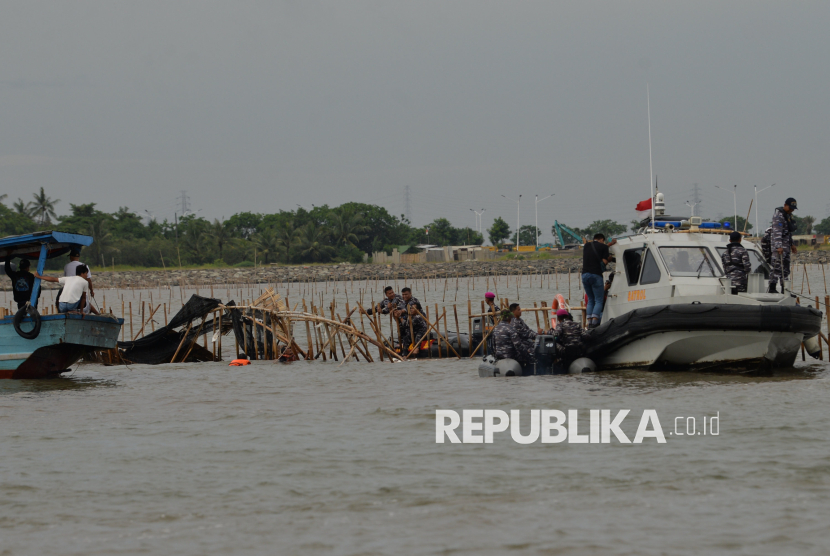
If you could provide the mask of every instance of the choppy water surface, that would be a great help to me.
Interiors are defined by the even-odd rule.
[[[620,372],[578,376],[479,379],[475,362],[444,359],[401,364],[257,362],[241,369],[222,363],[121,367],[82,366],[69,377],[46,381],[0,381],[0,554],[395,554],[783,554],[827,554],[830,516],[830,431],[826,425],[830,365],[801,363],[793,370],[744,374]],[[643,444],[515,444],[508,433],[498,433],[492,445],[435,444],[435,409],[513,409],[578,409],[584,433],[590,409],[632,409],[623,427],[632,439],[643,409],[656,409],[668,441],[664,445],[647,438]],[[461,331],[467,331],[467,285],[475,313],[486,288],[529,306],[561,292],[573,300],[582,297],[574,274],[569,294],[566,274],[550,279],[461,280],[456,287],[441,280],[413,282],[414,293],[435,313],[434,302],[448,308],[450,330],[455,329],[451,305],[456,303]],[[379,300],[384,282],[277,286],[293,305],[304,298],[326,308],[333,298],[343,316],[346,302]],[[140,306],[150,298],[172,313],[195,289],[98,291],[117,315],[132,301],[135,333],[141,328]],[[720,412],[720,435],[672,436],[675,417],[695,417],[697,423]],[[240,300],[256,297],[264,285],[216,288],[216,297]],[[811,268],[812,294],[824,295],[823,273]],[[232,340],[223,338],[224,357],[233,355]],[[150,328],[164,325],[162,312]]]
[[[635,371],[576,376],[479,379],[473,363],[444,360],[385,365],[257,362],[247,368],[230,368],[224,363],[123,368],[82,367],[70,377],[47,381],[0,381],[0,554],[450,554],[575,554],[826,553],[828,544],[830,457],[826,422],[830,369],[821,363],[764,376],[677,373],[663,374]],[[516,445],[505,432],[489,445],[436,444],[434,413],[438,408],[580,409],[587,425],[587,409],[632,409],[624,428],[632,435],[643,409],[657,409],[668,443]],[[709,416],[720,412],[720,436],[669,436],[674,416]]]

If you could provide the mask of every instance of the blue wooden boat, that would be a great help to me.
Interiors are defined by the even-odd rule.
[[[54,377],[65,371],[90,351],[114,348],[124,320],[108,315],[61,314],[42,316],[37,312],[37,302],[40,289],[40,280],[36,278],[30,300],[30,307],[17,317],[19,326],[15,327],[15,315],[10,315],[0,320],[0,378],[16,378],[21,379]],[[0,239],[0,263],[8,256],[37,260],[37,273],[42,275],[46,260],[67,254],[71,249],[79,249],[92,243],[93,239],[88,236],[60,232],[48,231]],[[39,332],[36,337],[28,338],[32,333],[39,323]]]

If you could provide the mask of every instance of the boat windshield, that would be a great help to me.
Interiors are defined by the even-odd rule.
[[[771,269],[760,253],[753,249],[747,249],[752,267],[751,273],[759,273],[764,274],[765,278],[769,278],[770,271]],[[721,258],[726,249],[726,247],[717,247],[718,254]]]
[[[694,247],[660,247],[659,250],[669,272],[672,276],[681,277],[715,277],[722,276],[721,270],[708,248],[696,246]]]

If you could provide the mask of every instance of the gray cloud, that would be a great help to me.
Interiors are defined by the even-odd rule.
[[[0,139],[0,160],[25,162],[0,164],[3,192],[26,198],[39,187],[67,203],[93,200],[109,211],[121,205],[172,217],[178,192],[187,188],[194,205],[210,218],[244,210],[267,211],[354,200],[382,204],[398,215],[403,211],[403,187],[410,185],[416,224],[444,215],[460,226],[475,223],[469,208],[486,207],[485,227],[499,214],[514,224],[516,206],[499,195],[557,194],[538,206],[546,239],[554,218],[577,226],[601,217],[630,221],[635,203],[649,196],[645,84],[651,83],[654,167],[672,210],[685,212],[693,182],[702,186],[704,215],[731,214],[732,198],[713,186],[739,184],[739,211],[746,212],[754,185],[779,184],[761,197],[762,213],[780,204],[787,193],[798,198],[804,212],[824,217],[828,202],[828,76],[826,36],[830,10],[828,3],[722,2],[671,3],[655,2],[171,2],[5,3],[0,28],[0,68],[4,129]],[[532,201],[522,206],[522,221],[533,222]]]

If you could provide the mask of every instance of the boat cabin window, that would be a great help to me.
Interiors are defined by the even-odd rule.
[[[643,265],[643,269],[642,276],[640,280],[641,285],[658,283],[661,278],[661,272],[654,256],[649,249],[646,253]]]
[[[747,250],[752,268],[751,273],[762,273],[768,280],[771,269],[759,252],[753,249],[747,249]],[[726,247],[717,247],[718,255],[722,257],[723,253],[726,251]]]
[[[720,267],[708,248],[704,247],[660,247],[660,253],[671,275],[677,277],[717,277],[722,275]]]
[[[623,259],[625,271],[629,285],[636,285],[639,279],[642,261],[643,248],[639,248],[635,249],[629,249],[623,252]]]

